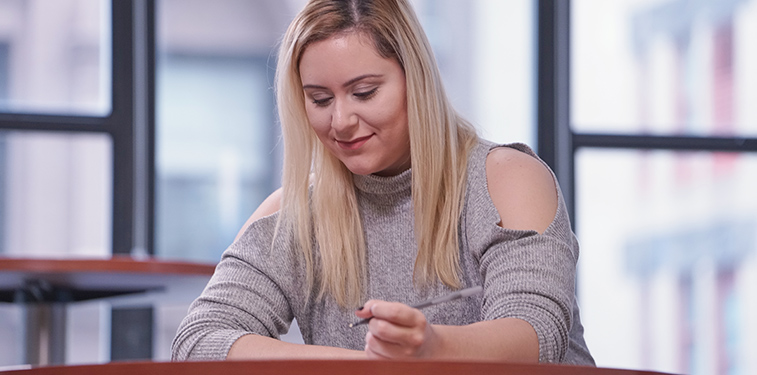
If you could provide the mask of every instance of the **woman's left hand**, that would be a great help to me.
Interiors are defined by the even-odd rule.
[[[424,314],[420,311],[402,303],[370,300],[355,314],[360,318],[372,318],[368,324],[369,331],[366,336],[365,351],[369,359],[380,359],[423,358],[432,357],[439,343],[439,339],[432,325],[428,323]]]

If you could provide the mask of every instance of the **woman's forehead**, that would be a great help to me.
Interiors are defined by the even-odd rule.
[[[302,79],[312,78],[316,75],[320,76],[329,73],[334,76],[343,74],[352,75],[359,73],[364,74],[363,70],[379,69],[385,67],[389,63],[397,63],[392,59],[383,58],[378,52],[369,38],[360,33],[339,34],[327,39],[314,43],[307,48],[300,59],[299,71]]]

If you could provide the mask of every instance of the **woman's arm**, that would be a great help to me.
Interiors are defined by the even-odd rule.
[[[520,362],[538,362],[539,356],[538,338],[532,326],[523,320],[514,318],[504,318],[495,320],[478,322],[467,326],[432,326],[437,330],[440,341],[437,356],[443,358],[458,358],[488,360],[498,360]]]
[[[233,344],[227,356],[228,360],[274,359],[366,359],[366,355],[364,351],[357,351],[334,347],[298,344],[285,342],[268,337],[250,334],[241,337]]]
[[[490,360],[524,362],[537,362],[539,358],[537,337],[533,327],[522,319],[508,318],[479,322],[464,326],[429,325],[422,312],[400,303],[372,300],[367,302],[362,310],[357,312],[358,317],[363,318],[373,317],[369,323],[369,331],[366,337],[365,354],[372,359],[411,358],[460,359],[464,360]]]
[[[423,313],[404,304],[379,301],[368,301],[356,315],[361,318],[374,317],[369,324],[369,332],[366,337],[366,352],[369,358],[392,358],[417,357],[454,359],[503,360],[526,362],[535,362],[539,360],[539,339],[533,326],[525,320],[516,318],[503,318],[480,322],[464,326],[448,326],[428,324]],[[491,197],[500,217],[499,227],[516,230],[531,230],[542,233],[548,228],[555,216],[558,204],[558,195],[552,174],[541,162],[529,155],[511,148],[498,148],[491,151],[486,161],[487,186]]]

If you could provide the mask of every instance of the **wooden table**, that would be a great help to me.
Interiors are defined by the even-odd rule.
[[[114,257],[105,259],[49,259],[27,258],[0,258],[0,302],[23,304],[25,311],[25,362],[33,364],[63,364],[65,359],[66,304],[79,301],[108,298],[116,303],[126,303],[152,295],[160,295],[161,300],[175,298],[188,301],[197,296],[212,275],[215,265],[152,259],[137,260],[130,257]]]
[[[405,361],[328,360],[286,360],[282,361],[193,362],[158,362],[114,363],[98,365],[70,366],[57,366],[5,372],[4,375],[128,375],[134,374],[147,375],[157,374],[164,375],[202,375],[213,374],[236,375],[288,375],[292,374],[303,375],[384,375],[407,374],[430,375],[460,375],[481,374],[492,375],[503,374],[556,375],[649,375],[660,374],[655,372],[561,365],[537,364],[521,364],[490,362]]]

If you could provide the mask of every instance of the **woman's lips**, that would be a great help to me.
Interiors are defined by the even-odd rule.
[[[373,135],[373,134],[363,137],[357,138],[351,141],[344,141],[336,140],[336,142],[340,148],[347,150],[355,150],[359,148],[369,140]]]

